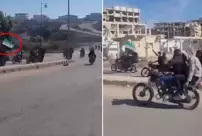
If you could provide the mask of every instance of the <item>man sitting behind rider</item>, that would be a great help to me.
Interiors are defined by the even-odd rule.
[[[182,54],[183,57],[183,61],[188,61],[187,62],[188,67],[187,71],[185,67],[183,67],[184,64],[185,65],[184,63],[182,66],[182,71],[184,68],[185,76],[187,75],[187,77],[185,81],[185,85],[184,83],[185,86],[191,85],[189,86],[196,86],[200,80],[202,76],[202,68],[201,64],[199,60],[195,55],[194,51],[191,49],[188,50]],[[173,98],[174,100],[178,100],[185,99],[186,98],[186,94],[184,93],[183,86],[180,91],[183,93],[178,93],[178,95],[174,96]],[[185,56],[186,58],[186,60],[184,58]],[[185,72],[188,71],[188,73]]]

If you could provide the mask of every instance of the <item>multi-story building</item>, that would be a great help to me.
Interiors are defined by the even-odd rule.
[[[124,37],[126,35],[144,35],[147,33],[146,24],[144,24],[140,23],[140,10],[136,8],[129,8],[116,6],[112,8],[108,8],[104,9],[103,14],[103,28],[105,32],[106,33],[112,38]]]
[[[184,22],[164,22],[156,23],[154,24],[154,28],[152,30],[152,34],[161,34],[165,35],[165,38],[171,38],[175,36],[187,36],[198,37],[202,36],[202,18],[200,18],[196,20],[192,20]]]
[[[134,46],[135,51],[137,52],[140,57],[145,57],[150,59],[153,54],[152,49],[159,50],[159,43],[155,41],[157,41],[157,36],[155,35],[156,36],[151,35],[151,30],[147,29],[147,25],[145,23],[141,23],[140,18],[140,9],[136,8],[132,8],[122,7],[116,6],[116,7],[104,9],[103,14],[103,33],[104,47],[103,45],[104,50],[103,51],[106,56],[110,56],[110,58],[114,58],[119,57],[124,51],[123,49],[128,42],[130,42],[132,46]]]
[[[16,19],[14,20],[21,21],[28,20],[29,18],[27,13],[16,13],[14,18]]]
[[[32,19],[37,21],[40,22],[41,20],[44,21],[50,20],[48,19],[50,18],[45,15],[33,15],[33,18]]]
[[[190,30],[188,26],[187,28],[187,22],[173,22],[169,23],[165,22],[159,22],[161,23],[156,23],[154,24],[154,28],[152,30],[152,34],[161,34],[165,35],[166,40],[168,37],[168,39],[173,37],[176,36],[189,36],[190,34]]]

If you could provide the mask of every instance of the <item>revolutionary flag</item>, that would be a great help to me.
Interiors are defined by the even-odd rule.
[[[136,48],[134,44],[132,43],[134,42],[128,41],[127,42],[123,44],[123,48],[125,48],[129,49],[135,52],[136,50]],[[122,49],[124,50],[126,49]]]
[[[14,44],[10,41],[8,39],[4,39],[2,43],[2,45],[6,46],[6,47],[11,49],[14,48]]]

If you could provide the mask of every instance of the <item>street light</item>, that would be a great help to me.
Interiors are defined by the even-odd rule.
[[[40,46],[42,46],[42,30],[43,20],[42,16],[43,10],[43,8],[47,8],[47,3],[45,3],[41,2],[41,9],[40,13],[41,17],[40,26]]]
[[[67,42],[67,46],[69,46],[69,38],[70,32],[69,34],[70,28],[70,0],[68,0],[68,31]]]

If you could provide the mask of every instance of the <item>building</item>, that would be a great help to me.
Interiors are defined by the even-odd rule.
[[[115,6],[116,7],[104,9],[103,14],[103,35],[106,51],[111,52],[111,54],[107,53],[103,53],[113,58],[119,57],[123,54],[122,48],[124,44],[125,43],[129,41],[135,46],[136,50],[140,57],[147,57],[147,59],[149,55],[154,55],[151,48],[159,47],[159,43],[156,44],[156,40],[157,36],[152,36],[151,34],[151,30],[147,29],[147,25],[145,23],[141,23],[140,18],[140,9],[136,8],[131,8]]]
[[[154,24],[154,28],[152,30],[152,34],[164,34],[166,39],[172,38],[176,36],[182,36],[186,37],[190,36],[195,37],[201,37],[202,35],[202,18],[200,18],[196,20],[191,20],[183,22],[164,22],[156,23]]]
[[[16,13],[14,19],[18,21],[22,21],[30,19],[29,18],[27,13]]]
[[[74,15],[69,15],[70,22],[71,21],[77,21],[78,20],[78,16]],[[58,20],[60,20],[68,21],[68,15],[62,15],[64,16],[60,16],[59,15]]]
[[[146,28],[146,24],[140,23],[140,10],[136,8],[129,8],[116,6],[116,7],[104,9],[103,16],[103,27],[104,31],[108,31],[108,33],[112,38],[123,37],[126,35],[145,35],[147,32]]]
[[[187,28],[187,22],[169,22],[171,23],[163,22],[159,22],[161,23],[156,23],[154,24],[154,28],[152,30],[152,34],[161,34],[165,35],[166,40],[167,39],[171,38],[175,36],[189,36],[190,34],[190,30],[188,26]]]
[[[160,50],[166,52],[168,54],[173,54],[174,50],[177,48],[181,50],[186,50],[190,48],[191,48],[196,51],[196,50],[201,49],[202,49],[201,45],[202,43],[202,37],[194,37],[188,36],[190,37],[184,37],[176,36],[170,39],[161,39],[160,42]]]
[[[201,24],[200,24],[197,22],[190,22],[192,23],[188,23],[187,26],[188,27],[189,27],[190,32],[190,36],[195,37],[201,37],[202,35],[202,29]]]
[[[89,21],[102,21],[102,14],[100,13],[91,13],[90,15],[86,15],[86,18],[85,16],[84,20]]]
[[[35,20],[39,22],[42,20],[43,21],[45,21],[50,20],[48,19],[50,18],[45,15],[33,15],[32,21],[33,20]]]

